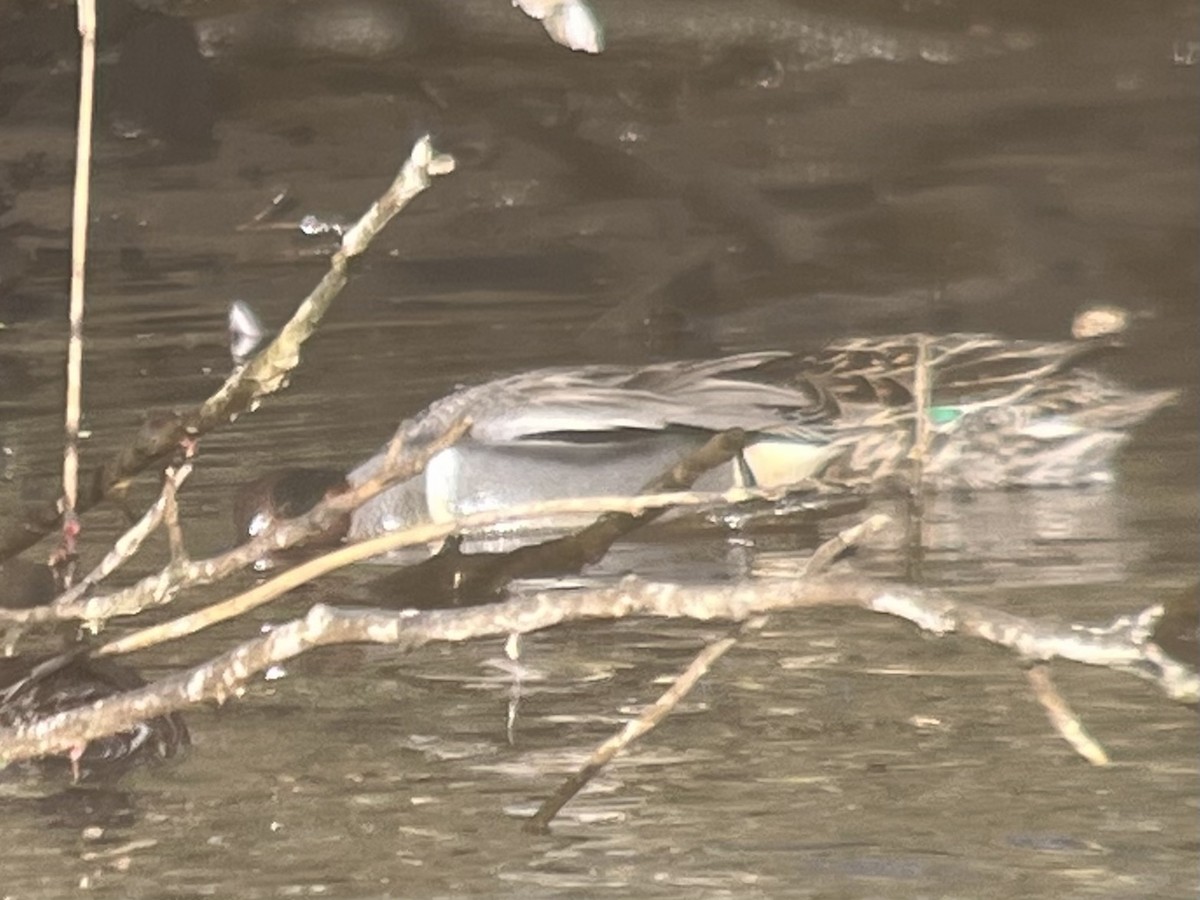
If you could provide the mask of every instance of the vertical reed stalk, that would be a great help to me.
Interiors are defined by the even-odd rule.
[[[72,245],[66,403],[65,410],[65,441],[63,475],[63,532],[62,553],[68,563],[75,556],[75,541],[79,528],[76,512],[79,461],[78,446],[81,415],[83,317],[85,304],[84,285],[90,186],[90,165],[93,122],[96,39],[96,13],[94,0],[78,0],[78,27],[81,38],[79,107],[72,219]]]

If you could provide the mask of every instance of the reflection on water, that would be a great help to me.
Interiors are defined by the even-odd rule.
[[[1087,581],[1097,583],[1120,582],[1128,578],[1146,552],[1143,541],[1124,532],[1120,516],[1120,496],[1116,490],[1099,488],[1079,491],[1037,491],[982,494],[976,497],[938,497],[926,510],[922,541],[927,576],[933,566],[946,573],[949,582],[1053,585],[1078,583],[1085,572]]]
[[[245,298],[276,326],[319,276],[331,239],[282,228],[235,230],[284,192],[278,222],[358,213],[385,183],[417,134],[428,128],[461,165],[392,225],[361,265],[285,393],[202,444],[199,468],[181,498],[195,557],[228,545],[230,488],[276,466],[349,466],[378,449],[399,418],[458,385],[537,366],[660,359],[775,347],[806,349],[851,333],[988,329],[1019,337],[1063,337],[1078,306],[1116,301],[1138,316],[1114,374],[1141,388],[1181,387],[1184,399],[1139,430],[1105,489],[936,496],[917,521],[902,502],[876,501],[896,525],[853,563],[879,577],[912,578],[1022,613],[1100,622],[1194,579],[1197,532],[1197,164],[1196,3],[1160,3],[1152,16],[1126,4],[856,3],[594,3],[607,23],[607,53],[590,59],[551,46],[537,26],[493,0],[429,2],[363,8],[391,31],[343,36],[337,60],[287,43],[299,16],[263,30],[275,56],[205,58],[214,109],[183,125],[212,129],[213,145],[189,157],[165,131],[154,143],[97,138],[85,397],[89,459],[101,459],[151,411],[203,398],[229,371],[224,322],[229,299]],[[1196,719],[1124,677],[1056,666],[1060,687],[1119,764],[1090,770],[1052,736],[1011,658],[963,639],[924,640],[905,624],[842,610],[780,616],[724,659],[681,710],[572,804],[550,838],[527,839],[518,824],[572,765],[723,629],[719,624],[643,621],[567,627],[525,639],[519,680],[498,642],[426,649],[401,659],[381,648],[335,648],[289,664],[286,679],[256,683],[241,702],[188,715],[194,746],[184,759],[133,774],[118,801],[75,804],[69,814],[39,803],[5,803],[0,884],[13,896],[56,897],[83,883],[126,898],[167,894],[377,896],[630,893],[640,896],[1195,896],[1197,835]],[[0,508],[43,495],[56,478],[74,92],[72,11],[60,10],[66,31],[0,3]],[[723,578],[788,570],[851,517],[669,530],[626,544],[582,581],[637,570],[651,577]],[[318,601],[376,603],[375,570],[346,573],[262,614],[277,622]],[[148,655],[146,666],[173,671],[245,638],[256,625],[235,623]],[[89,516],[90,552],[122,528],[116,513]],[[199,19],[238,11],[239,3],[188,4]],[[936,46],[956,51],[952,62],[925,63]],[[858,54],[829,49],[850,34]]]
[[[1121,526],[1117,496],[1107,488],[1082,491],[1065,490],[1045,491],[993,492],[975,495],[931,495],[920,515],[905,501],[875,504],[872,508],[892,517],[892,524],[872,543],[870,565],[884,571],[904,571],[915,566],[926,583],[1007,585],[1012,587],[1078,583],[1084,573],[1088,582],[1107,583],[1124,581],[1146,554],[1145,542],[1127,537]],[[753,572],[764,575],[799,574],[806,558],[795,546],[775,549],[768,540],[761,547],[751,538],[755,550]]]

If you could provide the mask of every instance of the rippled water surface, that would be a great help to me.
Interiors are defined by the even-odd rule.
[[[279,36],[270,58],[236,46],[211,59],[215,145],[206,155],[112,137],[106,115],[95,156],[85,397],[88,459],[100,460],[154,411],[201,400],[228,373],[225,309],[241,297],[278,325],[321,274],[331,241],[286,228],[238,229],[284,190],[293,206],[277,218],[356,216],[389,180],[416,136],[427,129],[460,163],[381,235],[310,347],[288,390],[201,444],[198,468],[182,497],[190,552],[204,556],[229,545],[232,486],[281,464],[349,466],[378,447],[401,417],[459,384],[538,365],[662,359],[768,347],[810,348],[834,336],[895,330],[993,330],[1015,337],[1061,338],[1081,305],[1118,302],[1136,313],[1128,351],[1111,365],[1130,384],[1181,389],[1181,400],[1136,433],[1109,488],[937,497],[926,511],[916,555],[902,510],[879,504],[900,523],[852,563],[877,577],[915,581],[1022,614],[1100,622],[1195,580],[1197,545],[1197,184],[1199,18],[1196,4],[876,2],[841,4],[602,3],[609,48],[595,59],[556,48],[503,2],[470,2],[443,23],[415,15],[383,50],[341,46],[336,55]],[[1093,770],[1056,738],[1008,654],[964,638],[928,639],[903,622],[842,610],[781,614],[724,658],[678,712],[569,804],[548,838],[524,836],[520,821],[599,742],[658,691],[722,625],[642,620],[564,627],[526,638],[519,692],[499,641],[432,647],[402,657],[384,648],[332,648],[291,663],[286,678],[252,683],[241,701],[187,713],[194,744],[187,756],[99,789],[17,781],[0,786],[0,896],[58,898],[81,886],[100,896],[424,896],[1195,897],[1198,884],[1197,719],[1126,676],[1058,664],[1054,676],[1116,765]],[[0,41],[0,244],[0,503],[7,511],[52,489],[57,477],[75,73],[53,50],[20,56]],[[589,578],[635,570],[660,579],[791,573],[836,522],[764,530],[732,541],[709,530],[625,544]],[[145,655],[148,676],[191,665],[318,601],[403,604],[375,588],[376,568],[363,567],[302,589],[278,607]],[[85,520],[92,554],[122,528],[117,513],[101,509]],[[238,4],[182,4],[203,29]],[[131,492],[139,503],[155,491],[149,478]]]

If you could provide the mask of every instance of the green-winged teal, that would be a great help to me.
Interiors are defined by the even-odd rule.
[[[354,514],[349,536],[363,537],[407,525],[535,500],[632,492],[716,431],[738,426],[752,435],[748,449],[730,470],[709,474],[699,488],[723,488],[735,483],[775,486],[814,477],[859,484],[906,475],[918,431],[925,442],[921,479],[928,487],[976,489],[1088,485],[1110,481],[1112,456],[1128,437],[1128,430],[1174,397],[1173,391],[1133,391],[1082,365],[1116,343],[1106,329],[1090,335],[1085,327],[1074,341],[1011,341],[987,335],[909,336],[840,341],[807,358],[784,352],[750,352],[707,361],[670,362],[639,367],[601,366],[540,369],[466,388],[435,402],[424,415],[469,414],[473,425],[467,438],[433,458],[424,474],[381,493]],[[383,452],[349,473],[350,484],[358,484],[380,469]],[[917,381],[930,385],[924,428],[917,429]]]

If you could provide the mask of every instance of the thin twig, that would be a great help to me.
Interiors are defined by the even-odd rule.
[[[179,519],[178,508],[176,497],[176,485],[174,479],[175,467],[168,467],[164,473],[164,479],[162,493],[163,503],[163,517],[168,537],[171,562],[177,566],[187,562],[188,557],[185,548],[182,530]]]
[[[248,220],[236,226],[235,230],[239,232],[265,230],[295,230],[299,227],[297,222],[290,222],[284,223],[266,221],[279,214],[282,206],[290,202],[288,186],[283,186],[275,191],[268,203]]]
[[[916,356],[914,366],[913,399],[915,419],[914,424],[913,444],[910,453],[912,476],[911,493],[918,506],[922,503],[925,470],[928,464],[930,436],[930,412],[932,389],[932,377],[930,353],[930,340],[928,335],[922,333],[915,336],[916,348]]]
[[[591,753],[586,763],[562,783],[551,796],[547,798],[523,827],[525,831],[532,833],[544,833],[557,813],[620,752],[626,747],[653,729],[673,711],[717,660],[738,642],[736,637],[726,637],[707,645],[661,695],[635,718],[627,722],[621,730],[606,740]]]
[[[847,551],[871,538],[889,524],[892,520],[885,514],[875,514],[856,525],[842,531],[819,546],[808,560],[803,570],[802,577],[812,577],[823,573]]]
[[[1026,671],[1027,678],[1035,696],[1046,712],[1051,724],[1063,739],[1082,757],[1094,766],[1106,766],[1110,764],[1110,760],[1104,748],[1090,736],[1081,721],[1058,691],[1051,679],[1048,666],[1037,663]]]
[[[69,590],[56,599],[55,603],[67,607],[77,602],[89,590],[134,556],[148,537],[160,525],[166,509],[168,486],[172,492],[176,491],[191,474],[192,464],[186,463],[176,468],[168,470],[169,474],[159,497],[135,524],[121,536],[97,566]]]

